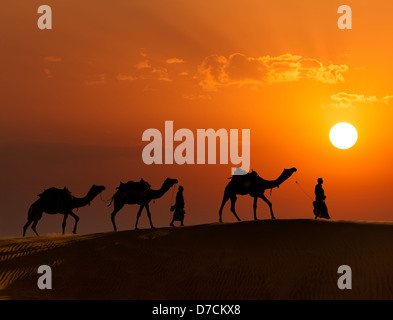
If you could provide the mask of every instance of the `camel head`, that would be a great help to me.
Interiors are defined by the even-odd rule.
[[[168,190],[174,185],[179,182],[177,179],[166,178],[163,184],[162,185],[161,190],[166,192]]]
[[[164,182],[163,186],[170,188],[175,184],[179,183],[178,182],[178,180],[176,179],[166,178],[166,180]]]
[[[101,193],[101,192],[105,190],[105,186],[98,186],[94,184],[93,184],[88,193],[90,195],[94,197]]]
[[[288,169],[284,169],[282,174],[281,177],[285,180],[286,180],[291,177],[293,173],[297,171],[297,169],[293,167],[293,168]]]
[[[291,177],[293,173],[297,171],[297,169],[295,168],[291,168],[289,169],[284,169],[280,176],[276,179],[271,181],[267,181],[262,179],[261,183],[264,184],[267,189],[278,187],[285,181]]]

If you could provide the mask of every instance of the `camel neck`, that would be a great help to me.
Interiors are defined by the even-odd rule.
[[[156,199],[160,198],[168,191],[170,187],[164,183],[160,189],[159,190],[155,190],[151,189],[150,194],[152,199]]]
[[[93,195],[90,191],[85,197],[81,198],[74,197],[73,200],[73,208],[77,208],[85,206],[91,202],[94,199],[95,195]]]
[[[282,182],[278,181],[278,179],[274,180],[264,180],[264,182],[266,189],[269,189],[274,188],[279,186]]]
[[[267,189],[278,187],[281,184],[286,180],[290,177],[288,177],[284,176],[284,171],[277,179],[273,180],[264,180],[265,186],[266,184]]]

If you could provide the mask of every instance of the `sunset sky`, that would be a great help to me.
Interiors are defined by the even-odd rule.
[[[196,129],[251,129],[251,167],[266,179],[276,179],[284,168],[297,167],[297,180],[312,197],[317,178],[323,177],[330,217],[339,220],[393,221],[393,213],[391,209],[393,146],[393,60],[392,23],[393,5],[389,0],[344,1],[353,8],[353,30],[339,30],[337,9],[343,2],[328,0],[242,0],[181,1],[177,0],[139,0],[89,1],[59,0],[45,2],[53,9],[53,30],[39,30],[37,25],[39,1],[8,2],[1,11],[0,109],[0,237],[21,236],[29,206],[45,188],[67,186],[75,196],[84,196],[92,184],[105,185],[107,189],[89,206],[74,212],[80,216],[79,233],[111,231],[110,209],[106,205],[121,181],[145,179],[157,190],[166,177],[177,178],[183,187],[186,205],[185,225],[217,222],[219,208],[232,165],[145,165],[141,157],[144,146],[142,135],[146,129],[156,128],[164,132],[165,120],[174,121],[174,131],[185,127],[196,133]],[[313,218],[311,202],[296,184],[296,174],[278,188],[265,193],[273,204],[275,216],[282,219]],[[329,132],[332,125],[343,121],[353,124],[358,132],[358,141],[350,150],[338,150],[329,142]],[[151,204],[152,220],[157,227],[169,226],[172,189],[164,197]],[[133,229],[138,208],[134,205],[125,207],[117,216],[118,230]],[[62,217],[44,215],[37,228],[41,234],[61,233]],[[239,196],[237,213],[244,221],[253,219],[252,198]],[[258,218],[270,218],[268,206],[259,199]],[[234,221],[228,202],[222,218],[227,222]],[[139,226],[148,227],[147,213],[143,211]],[[67,233],[71,232],[74,221],[69,217]]]

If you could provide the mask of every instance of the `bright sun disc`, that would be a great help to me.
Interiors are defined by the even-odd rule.
[[[342,149],[346,149],[350,148],[356,143],[358,136],[357,132],[355,128],[355,127],[350,124],[345,122],[335,124],[330,131],[329,137],[332,144],[337,148]]]

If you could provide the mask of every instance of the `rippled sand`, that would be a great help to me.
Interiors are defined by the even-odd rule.
[[[0,298],[5,299],[393,299],[393,223],[298,220],[263,220],[246,222],[203,225],[175,228],[114,232],[76,236],[55,236],[7,239],[0,239]],[[53,274],[53,290],[39,290],[37,286],[37,269],[42,264],[51,265]],[[352,267],[353,279],[352,290],[339,290],[337,286],[337,268],[344,264]]]

